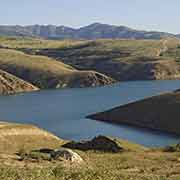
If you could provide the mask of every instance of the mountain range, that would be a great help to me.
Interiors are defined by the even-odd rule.
[[[145,31],[137,30],[124,26],[118,26],[105,24],[97,23],[93,23],[93,24],[83,27],[77,29],[65,26],[45,25],[34,25],[26,26],[12,25],[14,26],[2,25],[0,27],[0,35],[3,36],[21,36],[34,37],[38,37],[48,39],[87,39],[91,40],[96,39],[123,39],[121,38],[130,39],[159,39],[169,37],[173,37],[180,38],[180,34],[174,34],[165,32],[151,31]]]

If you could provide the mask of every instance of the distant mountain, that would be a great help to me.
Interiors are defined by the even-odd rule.
[[[174,35],[176,36],[176,38],[180,38],[180,34]]]
[[[50,39],[101,39],[109,39],[107,38],[114,39],[124,38],[129,39],[160,39],[166,37],[176,37],[180,38],[180,35],[175,35],[170,33],[153,31],[142,31],[133,29],[123,26],[117,26],[105,24],[97,23],[96,23],[77,29],[76,29],[64,26],[44,25],[21,26],[15,25],[17,26],[0,26],[0,35],[13,36],[19,36],[38,37]]]

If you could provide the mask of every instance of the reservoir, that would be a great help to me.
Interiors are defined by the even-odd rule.
[[[0,96],[0,120],[4,121],[34,124],[51,132],[64,139],[79,140],[84,140],[99,135],[105,135],[117,137],[150,147],[155,146],[162,146],[176,143],[180,143],[180,136],[174,136],[169,134],[146,130],[123,125],[115,125],[84,118],[88,115],[103,111],[122,105],[152,96],[177,89],[180,89],[180,80],[168,80],[164,81],[140,81],[124,82],[110,86],[94,88],[65,89],[61,90],[44,90],[36,92],[7,96]]]

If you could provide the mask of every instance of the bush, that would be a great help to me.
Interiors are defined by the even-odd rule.
[[[50,155],[46,153],[34,152],[29,152],[31,153],[27,154],[27,158],[30,159],[40,160],[38,161],[43,160],[51,161],[51,159]]]
[[[162,150],[165,152],[175,152],[176,151],[175,147],[171,146],[167,146]]]

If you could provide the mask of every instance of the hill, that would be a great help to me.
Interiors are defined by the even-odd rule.
[[[123,38],[130,39],[159,39],[167,37],[176,37],[176,35],[168,33],[163,32],[151,31],[144,31],[132,29],[125,26],[118,26],[105,24],[97,23],[93,23],[93,24],[83,27],[76,29],[69,27],[64,26],[44,25],[19,26],[18,25],[14,26],[0,26],[0,35],[7,36],[21,36],[26,37],[24,36],[31,37],[38,37],[50,39],[103,39],[119,39]],[[179,37],[178,34],[177,37]]]
[[[92,115],[88,116],[88,118],[99,120],[112,123],[126,124],[128,125],[146,128],[163,131],[180,135],[180,120],[179,122],[180,113],[179,109],[180,103],[180,91],[175,91],[175,92],[163,94],[149,98],[136,102],[114,108],[105,112],[99,113]]]
[[[54,88],[77,87],[90,87],[103,85],[110,84],[116,81],[104,75],[94,71],[79,71],[70,66],[65,64],[43,56],[36,56],[24,54],[24,53],[19,51],[0,48],[0,69],[12,74],[26,81],[31,83],[41,89],[50,88]]]
[[[63,143],[63,140],[60,139],[54,135],[50,133],[35,126],[31,125],[23,124],[19,124],[4,122],[0,121],[0,153],[11,154],[21,150],[26,150],[46,147],[53,148],[57,147]]]
[[[55,46],[50,48],[41,48],[43,47],[36,48],[34,45],[32,48],[28,48],[28,44],[24,43],[24,48],[19,45],[19,49],[27,53],[32,54],[48,56],[65,63],[70,65],[80,70],[93,70],[107,75],[119,81],[136,80],[178,79],[180,78],[180,68],[179,64],[180,56],[179,40],[175,39],[164,39],[162,40],[107,40],[85,41],[70,42],[66,41],[62,41],[65,45],[63,46],[59,44],[59,47]],[[10,41],[5,45],[13,46]]]
[[[101,73],[118,81],[139,80],[151,80],[180,79],[180,41],[175,38],[168,38],[160,40],[130,40],[126,39],[116,40],[93,40],[89,41],[79,40],[64,40],[60,41],[56,40],[48,40],[33,38],[5,37],[0,37],[0,48],[13,49],[18,50],[30,55],[40,55],[51,57],[48,59],[53,59],[62,63],[62,62],[69,65],[74,68],[82,71],[95,71]]]
[[[3,95],[15,94],[16,93],[26,92],[38,90],[38,88],[31,84],[19,78],[17,78],[17,77],[2,70],[0,70],[0,94]]]

